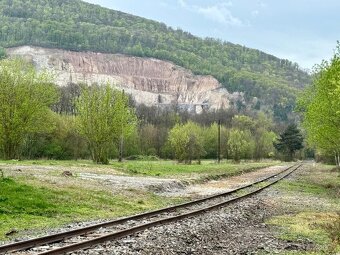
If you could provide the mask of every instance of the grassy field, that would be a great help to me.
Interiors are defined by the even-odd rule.
[[[213,179],[215,175],[215,177],[222,176],[224,177],[233,175],[238,174],[243,171],[248,171],[273,165],[278,164],[278,162],[269,161],[267,162],[245,162],[237,164],[230,162],[223,162],[218,164],[214,161],[208,160],[204,160],[200,165],[196,164],[189,165],[179,164],[174,161],[126,161],[122,163],[116,162],[111,162],[112,166],[116,169],[125,173],[135,175],[157,176],[166,177],[180,177],[195,177],[200,176],[203,178]]]
[[[282,209],[286,214],[269,219],[270,224],[277,226],[281,229],[280,238],[287,240],[311,240],[315,245],[315,250],[308,252],[289,252],[284,254],[338,254],[340,251],[340,176],[339,172],[335,171],[332,166],[319,165],[315,166],[310,165],[307,171],[295,181],[287,180],[281,182],[275,186],[282,193],[282,197],[278,203],[282,205]]]
[[[108,165],[96,165],[89,161],[84,160],[76,161],[57,161],[42,160],[38,161],[0,161],[0,169],[4,169],[4,177],[0,177],[0,240],[26,235],[25,230],[36,231],[40,229],[55,227],[68,223],[96,219],[114,218],[125,215],[129,215],[144,211],[162,207],[184,201],[184,198],[173,198],[156,195],[145,190],[125,189],[118,192],[106,188],[93,182],[77,178],[78,172],[84,172],[100,174],[119,174],[137,176],[151,176],[167,178],[189,179],[199,181],[234,175],[271,165],[277,164],[277,162],[257,162],[234,164],[227,162],[218,165],[213,161],[203,161],[201,165],[184,165],[171,161],[126,161],[122,163],[112,162]],[[61,172],[70,169],[74,177],[64,177]],[[7,237],[5,233],[17,232]],[[29,170],[22,167],[29,166]]]
[[[121,194],[112,194],[108,192],[96,190],[82,189],[78,186],[72,187],[63,187],[41,182],[37,180],[28,180],[9,178],[0,178],[0,239],[6,239],[6,234],[14,230],[19,235],[25,235],[22,231],[26,229],[34,230],[34,229],[54,227],[70,222],[74,222],[95,219],[115,218],[120,216],[132,214],[161,207],[182,201],[179,199],[161,197],[145,191],[130,190],[126,191]]]
[[[53,166],[66,168],[69,167],[76,167],[84,169],[88,172],[109,174],[112,173],[122,174],[134,176],[149,176],[171,178],[203,178],[214,179],[214,178],[231,176],[243,172],[251,171],[256,169],[279,164],[279,161],[242,162],[237,164],[230,161],[224,161],[219,164],[212,160],[203,160],[200,165],[196,164],[188,165],[180,164],[175,161],[167,160],[148,161],[138,160],[125,161],[123,162],[111,161],[109,165],[98,165],[89,160],[69,161],[45,160],[29,160],[27,161],[0,161],[0,168],[5,165],[14,166],[18,165],[33,166]]]

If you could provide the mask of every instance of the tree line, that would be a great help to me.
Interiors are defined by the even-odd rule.
[[[111,158],[132,157],[136,155],[147,155],[170,159],[176,159],[180,162],[190,163],[194,160],[200,160],[204,158],[214,158],[218,156],[236,161],[243,159],[254,159],[269,158],[275,156],[274,142],[277,138],[273,121],[263,113],[254,112],[254,116],[248,116],[241,114],[233,109],[227,111],[207,112],[198,115],[180,111],[176,108],[162,109],[155,107],[135,106],[129,97],[122,91],[117,90],[111,84],[93,85],[92,86],[71,84],[63,88],[59,88],[51,82],[51,76],[45,72],[37,72],[33,66],[20,59],[5,59],[0,62],[0,139],[0,152],[3,159],[32,158],[67,159],[92,158],[95,163],[107,164]],[[222,124],[219,128],[216,120],[219,120]],[[218,137],[220,127],[220,140]]]
[[[308,87],[300,98],[298,104],[299,110],[303,115],[303,126],[307,132],[307,136],[310,146],[315,148],[319,157],[327,161],[335,163],[339,169],[340,167],[340,93],[340,44],[339,41],[334,54],[330,61],[324,61],[320,64],[315,66],[313,81],[312,85]]]

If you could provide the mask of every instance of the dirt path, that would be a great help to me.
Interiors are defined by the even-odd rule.
[[[133,189],[150,191],[160,195],[168,196],[195,197],[210,195],[216,193],[220,193],[250,183],[254,181],[279,172],[287,166],[274,166],[261,169],[236,176],[216,181],[211,181],[200,184],[190,185],[185,184],[181,181],[176,179],[136,176],[131,176],[125,175],[113,169],[102,168],[65,166],[21,165],[0,165],[1,168],[7,171],[7,174],[13,175],[30,176],[46,182],[72,186],[81,185],[85,185],[90,188],[94,187],[106,190],[115,193],[124,190]],[[67,171],[73,174],[73,178],[67,178],[62,174]]]
[[[235,176],[220,180],[215,181],[211,181],[200,184],[192,185],[186,187],[186,189],[176,193],[177,192],[169,193],[165,193],[165,195],[181,195],[197,197],[198,196],[205,196],[228,191],[247,184],[251,183],[255,181],[274,174],[279,172],[289,166],[285,165],[283,166],[274,166],[261,169],[251,172]]]

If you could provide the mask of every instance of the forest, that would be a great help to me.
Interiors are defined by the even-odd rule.
[[[308,73],[300,69],[298,65],[287,60],[281,59],[257,50],[211,38],[202,39],[180,29],[174,29],[161,23],[90,4],[77,0],[66,1],[62,0],[29,0],[25,1],[13,0],[0,1],[0,58],[3,53],[1,48],[29,45],[63,49],[75,51],[92,51],[124,54],[143,57],[151,57],[171,61],[192,71],[196,74],[212,75],[219,80],[221,84],[230,91],[240,91],[245,93],[246,99],[251,100],[255,97],[260,99],[263,109],[274,108],[274,118],[280,121],[287,121],[287,117],[294,107],[297,92],[311,82]]]
[[[174,106],[167,109],[137,105],[122,91],[117,90],[112,84],[105,84],[89,86],[85,84],[70,84],[65,87],[58,87],[52,83],[52,76],[47,72],[38,72],[34,66],[21,59],[5,59],[0,62],[0,130],[0,149],[1,157],[7,160],[12,159],[34,159],[38,158],[57,159],[82,159],[91,158],[95,163],[108,164],[110,159],[118,158],[120,162],[124,158],[137,160],[140,156],[152,158],[176,159],[181,163],[191,164],[194,159],[200,164],[201,159],[225,158],[238,162],[242,159],[253,159],[258,160],[289,155],[288,161],[295,157],[295,152],[303,148],[303,140],[299,130],[294,126],[289,126],[290,138],[294,137],[295,146],[290,146],[283,134],[278,138],[278,128],[273,121],[262,112],[250,111],[245,109],[237,111],[233,108],[212,112],[207,111],[200,114],[191,114],[186,111],[182,111]]]

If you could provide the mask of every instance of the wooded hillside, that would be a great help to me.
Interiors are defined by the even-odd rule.
[[[274,106],[274,116],[280,118],[280,113],[290,111],[295,101],[296,90],[302,88],[311,80],[307,73],[300,70],[297,64],[276,57],[257,50],[210,38],[203,39],[192,35],[179,29],[175,30],[161,23],[90,4],[77,0],[24,0],[1,0],[0,5],[0,47],[9,47],[25,45],[59,48],[77,51],[93,51],[115,53],[120,53],[144,57],[151,57],[171,61],[192,71],[197,74],[206,74],[213,75],[230,91],[244,91],[248,100],[255,96],[264,100],[264,104]]]

